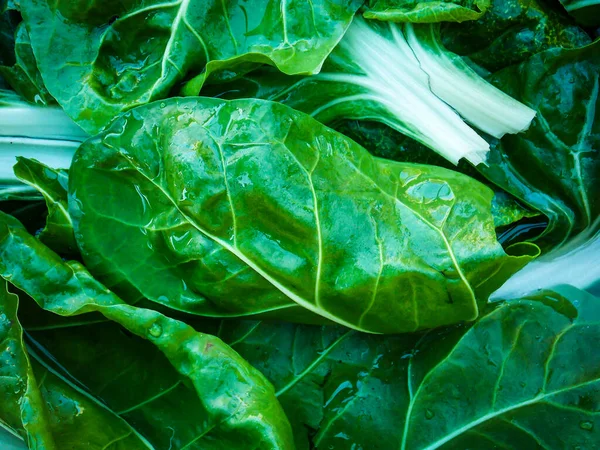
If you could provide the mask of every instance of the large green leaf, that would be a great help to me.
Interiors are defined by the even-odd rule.
[[[92,277],[78,262],[66,262],[27,232],[17,220],[0,212],[0,275],[33,298],[43,309],[62,316],[72,316],[90,312],[98,312],[127,329],[131,333],[149,341],[163,354],[177,372],[189,391],[195,393],[205,412],[198,410],[193,413],[202,417],[191,430],[188,425],[181,433],[181,439],[192,438],[182,442],[180,448],[209,448],[216,449],[247,448],[245,443],[254,442],[257,448],[288,449],[292,446],[288,422],[274,396],[273,388],[263,376],[247,364],[239,355],[217,338],[197,332],[189,326],[154,311],[127,305]],[[164,440],[164,433],[147,434],[146,439],[156,438]],[[131,429],[132,425],[121,419]],[[68,427],[68,422],[61,425]]]
[[[364,18],[398,22],[430,23],[435,22],[460,22],[479,19],[489,8],[491,0],[368,0],[365,7]]]
[[[34,52],[48,89],[69,115],[88,132],[96,132],[106,125],[120,112],[155,99],[167,96],[173,86],[188,75],[201,73],[195,81],[201,86],[210,74],[218,72],[223,76],[230,77],[263,63],[273,64],[286,73],[309,73],[318,72],[324,60],[341,37],[361,2],[357,0],[225,0],[107,0],[56,2],[48,0],[23,0],[20,6],[30,33]]]
[[[547,293],[534,299],[505,304],[469,327],[430,332],[423,336],[373,336],[338,328],[252,322],[223,321],[218,334],[272,381],[294,429],[297,449],[429,449],[531,449],[560,450],[570,448],[593,449],[600,440],[600,358],[595,346],[600,334],[598,298],[570,288],[560,288],[559,293]]]
[[[496,71],[507,66],[520,63],[537,53],[552,48],[573,48],[587,44],[591,41],[589,35],[545,2],[538,0],[494,0],[486,13],[480,19],[460,24],[446,24],[442,29],[443,44],[454,52],[468,57],[474,62],[490,71]]]
[[[488,166],[477,167],[487,178],[549,217],[550,223],[545,235],[545,243],[549,245],[559,244],[580,231],[592,225],[600,214],[600,200],[597,195],[600,189],[600,122],[598,118],[599,105],[600,41],[579,49],[553,49],[539,53],[520,65],[511,67],[494,74],[491,81],[538,112],[529,130],[519,135],[507,135],[492,149]]]
[[[374,158],[359,145],[308,117],[281,104],[257,100],[226,101],[206,98],[174,99],[141,107],[123,115],[104,133],[82,144],[69,172],[70,209],[80,250],[89,269],[112,289],[131,299],[141,296],[181,311],[210,316],[240,316],[260,313],[296,321],[315,320],[315,315],[355,328],[375,332],[404,332],[477,318],[477,293],[483,296],[531,258],[507,256],[496,241],[491,208],[492,191],[471,178],[443,168],[395,162]]]

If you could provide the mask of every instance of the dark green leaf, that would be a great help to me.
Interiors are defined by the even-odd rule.
[[[0,353],[0,394],[3,398],[0,402],[0,418],[3,428],[26,440],[31,449],[53,450],[57,448],[53,439],[49,415],[33,372],[22,337],[22,328],[17,317],[18,299],[16,295],[9,293],[6,281],[0,279],[0,345],[2,349]]]
[[[188,386],[194,390],[206,413],[194,429],[194,441],[183,442],[183,447],[224,449],[246,448],[244,442],[253,442],[260,448],[287,449],[292,447],[287,420],[274,396],[272,386],[229,347],[215,337],[197,332],[189,326],[154,311],[127,305],[98,282],[77,262],[66,262],[26,232],[19,222],[10,216],[0,213],[0,275],[32,297],[43,309],[62,316],[71,316],[91,312],[98,312],[127,329],[131,333],[151,342],[161,351]],[[69,428],[69,422],[60,423],[72,432],[80,430]],[[132,425],[122,421],[131,431]]]
[[[596,119],[599,109],[600,41],[579,49],[554,49],[539,53],[520,65],[508,68],[494,75],[491,81],[538,112],[529,130],[519,135],[507,135],[491,150],[488,167],[478,166],[479,170],[490,180],[549,217],[550,223],[545,235],[545,245],[557,245],[592,224],[600,214],[600,200],[597,194],[600,190],[600,121]]]
[[[442,37],[445,46],[454,52],[468,57],[474,62],[490,71],[496,71],[507,66],[520,63],[536,53],[551,48],[572,48],[590,43],[590,37],[582,30],[542,0],[493,0],[489,9],[479,20],[460,24],[448,24],[442,28]]]
[[[221,77],[232,77],[264,63],[273,64],[285,73],[309,73],[318,72],[324,60],[341,37],[361,3],[357,0],[295,0],[155,0],[140,2],[136,0],[75,0],[67,2],[53,2],[46,0],[26,0],[20,6],[30,32],[32,44],[48,89],[70,116],[88,132],[96,132],[109,123],[115,115],[134,106],[167,96],[170,90],[187,75],[202,73],[194,80],[199,89],[209,74],[219,72]]]
[[[600,439],[600,360],[594,344],[600,337],[598,299],[573,289],[559,289],[560,294],[548,293],[534,300],[522,300],[503,305],[471,326],[431,332],[423,336],[372,336],[337,328],[254,322],[223,321],[219,335],[272,381],[294,429],[298,449],[429,449],[540,449],[593,448]]]

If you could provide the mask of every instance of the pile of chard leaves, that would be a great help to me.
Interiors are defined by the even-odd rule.
[[[0,448],[50,450],[338,449],[359,450],[510,449],[600,449],[600,40],[600,3],[596,0],[69,0],[0,0],[0,428]]]

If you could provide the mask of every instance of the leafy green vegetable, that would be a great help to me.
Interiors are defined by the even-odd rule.
[[[520,65],[511,67],[494,74],[492,82],[527,105],[537,110],[537,116],[529,130],[519,135],[507,135],[491,151],[487,166],[477,167],[486,177],[532,207],[541,211],[549,217],[550,221],[542,243],[546,246],[558,245],[590,226],[600,214],[600,202],[596,194],[600,188],[600,160],[598,153],[600,149],[600,123],[596,118],[599,102],[600,41],[578,49],[553,49],[539,53]]]
[[[70,116],[88,132],[95,133],[108,124],[117,114],[134,106],[167,96],[170,90],[187,75],[201,73],[194,81],[201,86],[211,74],[219,72],[221,77],[231,78],[261,64],[268,63],[289,74],[318,72],[324,60],[341,37],[361,2],[357,0],[320,0],[302,1],[270,0],[176,0],[124,1],[76,0],[58,3],[45,0],[25,0],[21,6],[24,19],[30,31],[32,46],[47,88]]]
[[[2,419],[2,427],[26,440],[31,448],[38,446],[45,449],[52,450],[56,448],[50,428],[49,417],[23,342],[22,328],[17,317],[18,301],[17,296],[8,292],[7,282],[2,280],[0,284],[0,342],[3,348],[0,352],[0,390],[3,400],[0,404],[0,412]]]
[[[366,9],[364,13],[364,18],[398,22],[430,23],[435,22],[460,22],[478,19],[486,12],[490,5],[490,0],[372,0],[366,2]]]
[[[381,24],[355,19],[345,36],[328,59],[320,75],[305,77],[287,77],[274,70],[265,70],[257,74],[248,74],[246,83],[240,86],[237,82],[218,87],[220,91],[204,90],[203,94],[232,98],[253,96],[281,102],[312,115],[321,122],[330,123],[344,119],[367,119],[381,122],[426,145],[455,165],[463,157],[475,165],[485,162],[490,145],[463,121],[463,119],[484,132],[499,138],[508,133],[518,133],[528,128],[536,112],[506,95],[486,82],[458,56],[447,51],[441,45],[435,27],[406,25],[402,28],[392,24]],[[184,95],[198,93],[194,84],[187,84],[183,91]]]
[[[404,332],[477,318],[476,295],[498,284],[529,261],[531,256],[509,257],[497,243],[490,211],[492,192],[467,176],[440,168],[375,159],[361,147],[305,115],[280,104],[256,100],[222,101],[215,98],[175,99],[138,108],[120,117],[106,132],[83,143],[75,157],[69,175],[70,208],[75,224],[77,240],[87,267],[112,289],[131,299],[131,288],[146,298],[178,310],[212,316],[239,316],[260,313],[301,322],[310,312],[353,328],[375,332]]]
[[[371,336],[339,328],[253,322],[224,321],[219,328],[219,335],[272,381],[295,431],[297,448],[340,449],[363,448],[376,449],[557,448],[593,448],[600,438],[600,425],[597,406],[600,381],[599,362],[594,343],[600,334],[598,304],[599,299],[571,288],[560,288],[558,292],[504,304],[469,327],[430,332],[422,336]]]
[[[0,449],[5,450],[345,450],[484,450],[491,449],[594,450],[600,441],[600,269],[600,127],[598,117],[600,82],[600,26],[596,0],[75,0],[0,0]]]
[[[267,448],[290,448],[289,425],[276,400],[271,385],[232,350],[217,338],[197,332],[189,326],[154,311],[127,305],[98,282],[78,262],[66,262],[26,232],[20,223],[13,217],[0,213],[0,275],[33,298],[45,310],[64,316],[71,316],[91,312],[98,312],[124,327],[130,332],[153,343],[165,356],[188,386],[192,386],[203,408],[202,418],[193,430],[186,430],[186,437],[191,433],[194,440],[185,443],[188,447],[216,441],[215,448],[245,448],[243,443],[248,441]],[[28,265],[21,267],[21,262],[27,260]]]
[[[565,16],[551,7],[549,3],[538,0],[494,0],[487,11],[479,20],[456,24],[448,24],[442,28],[442,42],[450,50],[461,55],[468,56],[470,60],[490,71],[495,71],[524,61],[535,54],[551,48],[575,48],[591,43],[589,35],[575,25]]]

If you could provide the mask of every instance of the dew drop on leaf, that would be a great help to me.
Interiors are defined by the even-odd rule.
[[[594,425],[593,424],[591,421],[581,421],[579,425],[581,429],[586,430],[592,430]]]
[[[156,338],[160,337],[161,336],[163,331],[161,325],[157,323],[153,323],[155,324],[152,324],[148,331],[150,335]]]
[[[435,414],[434,412],[428,409],[426,409],[425,412],[425,416],[427,420],[430,420],[434,418]]]

